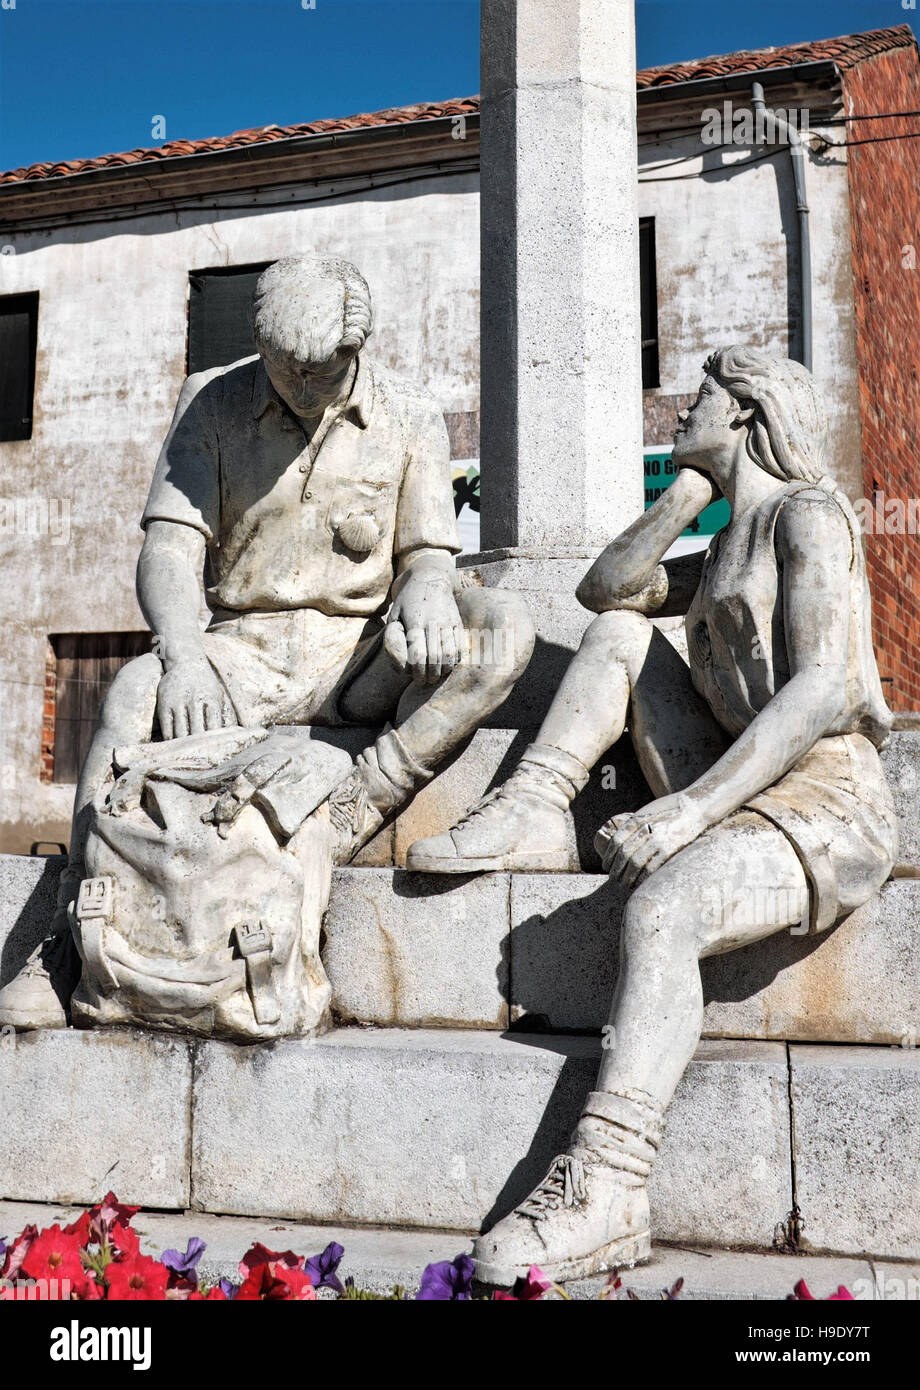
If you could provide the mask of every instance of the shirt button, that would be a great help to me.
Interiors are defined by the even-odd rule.
[[[303,494],[303,500],[307,500],[311,499],[313,494],[309,491],[305,491]]]
[[[299,469],[300,473],[305,474],[308,470],[308,464],[300,464]]]

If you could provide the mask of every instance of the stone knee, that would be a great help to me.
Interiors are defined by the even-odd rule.
[[[699,958],[701,943],[685,898],[672,887],[659,887],[652,876],[635,889],[628,901],[624,912],[621,937],[621,953],[630,967],[653,968],[692,955]]]
[[[163,668],[158,657],[151,652],[135,658],[119,670],[106,693],[100,713],[100,727],[117,734],[122,742],[150,739],[152,732],[156,706],[156,695]]]
[[[496,705],[505,699],[528,664],[534,648],[535,634],[533,623],[524,598],[516,591],[488,588],[472,588],[461,590],[457,600],[462,620],[470,640],[470,662],[467,669],[474,678],[478,687],[494,695]]]
[[[584,634],[578,651],[606,664],[618,662],[631,672],[637,672],[645,658],[652,635],[655,630],[650,620],[643,615],[627,610],[613,610],[598,615],[591,623]]]

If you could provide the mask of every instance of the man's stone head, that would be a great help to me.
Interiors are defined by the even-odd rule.
[[[296,414],[310,419],[318,416],[343,393],[355,359],[372,329],[373,313],[369,287],[357,268],[346,260],[331,257],[301,256],[279,259],[260,276],[253,296],[252,317],[254,340],[275,390]]]

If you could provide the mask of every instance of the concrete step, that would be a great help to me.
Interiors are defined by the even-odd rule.
[[[5,1123],[0,1196],[20,1201],[91,1202],[113,1186],[124,1200],[151,1206],[325,1224],[383,1225],[468,1232],[505,1214],[530,1190],[565,1142],[597,1071],[600,1042],[583,1037],[448,1030],[349,1028],[312,1040],[243,1047],[128,1031],[36,1033],[1,1039],[0,1104]],[[920,1106],[920,1054],[916,1049],[795,1047],[763,1042],[703,1041],[671,1107],[651,1191],[655,1237],[673,1243],[768,1248],[793,1205],[791,1115],[795,1117],[795,1169],[806,1237],[814,1251],[920,1259],[920,1194],[916,1181],[915,1117]]]
[[[273,1250],[288,1249],[309,1258],[334,1240],[345,1248],[339,1277],[353,1277],[356,1286],[387,1294],[398,1284],[413,1295],[426,1264],[451,1259],[470,1248],[469,1239],[461,1234],[338,1226],[309,1226],[193,1212],[167,1213],[140,1211],[133,1220],[144,1253],[157,1257],[170,1248],[184,1251],[193,1236],[207,1242],[199,1267],[200,1278],[212,1282],[221,1276],[239,1282],[239,1259],[256,1240]],[[857,1300],[903,1301],[920,1298],[920,1266],[849,1258],[725,1251],[655,1244],[650,1263],[624,1273],[622,1282],[642,1299],[657,1299],[679,1279],[683,1278],[682,1301],[783,1300],[803,1278],[817,1299],[825,1299],[843,1283]],[[0,1201],[0,1237],[9,1238],[31,1223],[40,1228],[71,1223],[79,1213],[79,1207]],[[605,1282],[599,1278],[571,1283],[567,1291],[576,1297],[595,1298]]]
[[[347,868],[336,872],[325,928],[324,962],[333,986],[333,1006],[338,1020],[401,1027],[527,1028],[598,1032],[607,1020],[616,980],[624,893],[603,875],[565,874],[417,875],[396,868]],[[916,924],[920,915],[920,880],[900,877],[887,883],[877,898],[832,930],[815,938],[781,931],[745,949],[705,960],[701,966],[707,1003],[703,1036],[823,1043],[900,1044],[920,1035],[916,1001],[920,995],[920,954],[916,949]],[[51,915],[59,862],[0,855],[0,985],[12,978],[45,932]]]
[[[599,1031],[607,1020],[618,973],[620,924],[626,898],[621,888],[600,874],[501,874],[455,877],[410,874],[402,870],[338,870],[326,923],[325,965],[334,989],[334,1007],[339,1019],[397,1026],[506,1027],[513,1022],[533,1029]],[[815,1042],[900,1043],[919,1029],[916,1000],[920,997],[920,956],[915,947],[920,909],[920,880],[896,879],[886,884],[878,898],[829,932],[816,937],[780,932],[742,950],[704,960],[701,971],[707,1000],[703,1036]]]

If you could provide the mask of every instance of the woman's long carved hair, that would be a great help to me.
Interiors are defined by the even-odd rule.
[[[754,414],[748,423],[747,453],[759,467],[783,482],[799,481],[817,484],[823,480],[827,439],[827,416],[823,401],[810,372],[798,362],[753,347],[731,346],[713,352],[703,369],[717,381],[744,407],[754,407]]]

